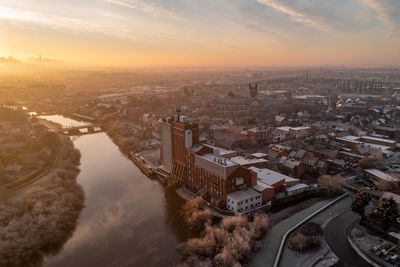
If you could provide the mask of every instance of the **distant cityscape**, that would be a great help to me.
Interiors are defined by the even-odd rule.
[[[109,200],[110,205],[126,205],[127,211],[133,208],[122,195],[141,195],[141,185],[156,190],[145,199],[156,224],[172,221],[173,228],[180,235],[189,231],[191,238],[183,236],[180,246],[169,230],[161,230],[167,241],[174,243],[166,257],[172,265],[183,263],[192,266],[191,259],[205,265],[204,258],[210,259],[213,265],[228,266],[234,263],[253,266],[338,266],[343,263],[358,266],[389,266],[398,264],[400,184],[400,71],[389,69],[348,69],[334,68],[261,70],[220,70],[207,72],[189,71],[183,73],[163,72],[150,75],[144,71],[139,73],[58,73],[59,77],[49,83],[37,78],[21,79],[3,76],[0,88],[2,103],[0,118],[1,194],[5,207],[16,204],[15,223],[21,236],[26,227],[34,227],[29,223],[22,225],[16,219],[25,212],[15,199],[41,199],[54,180],[61,191],[67,178],[71,189],[56,209],[65,210],[63,220],[70,222],[54,247],[72,246],[76,240],[74,230],[79,232],[85,221],[93,223],[99,220],[84,212],[99,209],[95,195],[88,194],[84,201],[84,195],[95,188],[85,182],[82,189],[75,179],[94,179],[87,175],[95,171],[97,187],[105,186],[100,196]],[[229,245],[228,240],[237,240],[236,231],[246,231],[248,250],[231,249],[238,260],[220,260],[219,253]],[[200,249],[213,231],[223,231],[228,238],[221,244],[221,251],[208,252]],[[50,266],[73,264],[61,249],[60,255],[50,258]],[[162,258],[146,257],[142,262],[162,264]],[[122,214],[121,223],[134,224],[136,220]],[[167,219],[158,219],[160,207],[166,209]],[[72,144],[81,152],[83,165],[79,174],[79,157]],[[47,254],[39,244],[32,255]],[[113,160],[107,157],[110,147],[116,148]],[[113,236],[114,247],[120,246],[120,239]],[[105,178],[97,169],[102,169],[110,171]],[[12,255],[16,255],[11,244],[6,251]],[[126,252],[115,251],[107,259]],[[53,215],[42,222],[57,221]],[[223,227],[232,223],[234,231]],[[103,153],[87,156],[98,149]],[[76,251],[85,251],[88,245],[80,247]],[[138,226],[144,233],[150,230],[142,226]],[[161,243],[157,253],[166,249]],[[115,171],[125,174],[112,176]],[[129,242],[136,242],[134,234]],[[117,189],[121,183],[126,189]],[[103,234],[112,235],[107,229]],[[92,165],[95,159],[100,165]],[[133,176],[131,168],[138,172]],[[49,210],[57,207],[49,204]]]

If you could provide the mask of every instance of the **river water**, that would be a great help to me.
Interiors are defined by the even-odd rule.
[[[76,229],[60,253],[47,259],[45,265],[50,266],[173,266],[180,262],[177,245],[191,236],[179,215],[179,211],[183,201],[173,192],[166,191],[160,183],[145,176],[131,161],[121,154],[118,148],[105,133],[97,133],[82,136],[74,141],[74,146],[81,151],[81,171],[78,177],[78,183],[83,187],[85,194],[85,207],[81,213]],[[67,119],[68,125],[71,126],[71,119]],[[57,122],[62,122],[59,116]]]

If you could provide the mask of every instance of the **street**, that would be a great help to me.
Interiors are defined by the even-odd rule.
[[[355,252],[348,242],[347,237],[347,228],[360,217],[350,210],[341,214],[331,220],[326,226],[324,230],[324,236],[328,244],[331,249],[337,256],[341,262],[348,266],[353,266],[366,267],[371,265]]]

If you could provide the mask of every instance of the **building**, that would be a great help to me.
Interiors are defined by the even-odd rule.
[[[262,168],[263,167],[267,167],[268,165],[268,160],[261,158],[246,158],[241,156],[238,156],[231,158],[231,162],[232,161],[242,166],[247,168],[253,166]]]
[[[292,127],[288,126],[280,126],[282,127],[278,127],[275,129],[281,132],[287,137],[287,136],[295,138],[303,138],[311,135],[311,128],[307,126]]]
[[[189,176],[185,184],[188,188],[207,199],[213,204],[219,207],[225,207],[228,194],[248,188],[253,187],[256,183],[256,174],[250,170],[234,162],[219,155],[218,150],[214,149],[211,154],[210,151],[203,151],[196,153],[195,157],[194,166],[195,171],[193,179]],[[188,166],[190,170],[193,167]]]
[[[172,143],[172,123],[171,118],[168,118],[163,120],[160,124],[161,139],[160,154],[160,159],[163,165],[164,170],[170,173],[172,169],[173,164]]]
[[[286,132],[277,128],[276,129],[272,129],[268,134],[268,139],[270,142],[277,143],[281,142],[286,140],[286,135],[287,137],[288,132]]]
[[[257,181],[257,175],[250,170],[226,158],[220,154],[220,149],[217,148],[199,144],[199,137],[198,124],[187,121],[185,117],[175,116],[175,118],[168,121],[162,122],[169,124],[163,126],[165,131],[170,130],[171,138],[169,138],[169,133],[164,133],[163,141],[171,143],[162,145],[163,155],[164,159],[166,154],[171,155],[170,147],[172,147],[172,169],[169,178],[175,183],[181,184],[191,191],[207,200],[212,204],[221,208],[225,208],[227,203],[227,195],[231,193],[253,187]]]
[[[364,169],[364,177],[365,179],[373,181],[374,183],[379,182],[396,183],[400,182],[400,179],[391,175],[381,171],[377,169]]]
[[[280,159],[278,167],[281,172],[287,175],[292,177],[301,178],[303,175],[305,170],[304,169],[304,165],[301,161],[283,156]]]
[[[264,185],[268,185],[274,188],[274,193],[279,193],[277,192],[285,191],[284,182],[285,184],[285,175],[275,172],[266,168],[262,169],[255,167],[251,167],[249,168],[257,173],[257,184]]]
[[[250,141],[253,143],[259,143],[267,141],[267,129],[266,127],[258,126],[247,130],[247,134],[250,138]]]
[[[262,205],[262,201],[261,194],[259,193],[255,190],[251,188],[247,188],[247,189],[231,193],[227,196],[227,208],[235,212],[236,213],[241,213],[258,207]]]
[[[251,103],[257,101],[258,90],[258,86],[256,83],[255,85],[249,84],[247,97],[240,97],[236,95],[230,91],[222,97],[216,99],[215,103],[216,109],[216,115],[221,117],[230,116],[243,116],[248,115],[250,110],[249,108]]]
[[[343,80],[338,83],[338,87],[340,92],[340,95],[345,96],[355,96],[359,97],[360,95],[369,96],[380,96],[384,94],[385,90],[382,85],[383,84],[381,80],[371,79],[373,80]]]
[[[311,128],[307,126],[300,126],[298,127],[290,127],[289,130],[289,135],[292,137],[298,138],[302,138],[307,137],[311,135]]]
[[[310,186],[307,185],[303,183],[299,183],[297,184],[296,184],[287,188],[286,192],[288,196],[302,193],[308,190],[309,190]]]
[[[252,188],[258,191],[262,196],[262,202],[264,203],[273,199],[275,195],[280,192],[286,192],[288,188],[295,185],[299,183],[299,179],[296,179],[269,169],[265,168],[250,167],[249,169],[257,173],[257,185]]]
[[[170,172],[173,179],[180,181],[186,177],[189,173],[186,167],[187,163],[190,163],[190,158],[187,157],[187,149],[190,149],[199,145],[199,129],[197,124],[187,121],[185,117],[177,115],[173,118],[164,119],[161,123],[161,136],[162,140],[161,151],[161,160],[165,169]]]
[[[257,99],[258,91],[258,87],[257,82],[253,87],[251,83],[249,83],[248,95],[249,93],[248,97],[250,101],[255,101]]]
[[[226,116],[233,116],[246,115],[248,114],[250,102],[248,98],[244,97],[239,97],[235,96],[232,92],[228,92],[227,94],[222,97],[217,99],[215,103],[216,105],[216,115],[219,116],[225,117]]]
[[[228,149],[234,149],[240,147],[246,146],[250,144],[250,138],[247,136],[236,131],[234,131],[230,129],[217,129],[219,130],[215,130],[213,134],[213,138],[218,146],[221,146]]]
[[[274,187],[264,183],[257,181],[257,184],[252,188],[262,195],[262,203],[268,202],[269,201],[273,199],[275,195],[275,189]]]
[[[361,139],[363,142],[376,144],[378,145],[382,145],[391,147],[395,147],[396,145],[396,141],[388,139],[376,137],[368,136],[361,136]]]
[[[193,168],[190,167],[194,165],[194,156],[187,150],[194,149],[194,151],[199,148],[199,131],[198,124],[189,122],[188,123],[184,117],[178,117],[178,119],[172,123],[172,142],[173,164],[172,172],[171,173],[172,177],[175,181],[182,182],[189,178],[190,179],[193,174]]]
[[[269,156],[267,154],[259,152],[257,152],[250,155],[254,158],[261,159],[263,158],[265,159]]]

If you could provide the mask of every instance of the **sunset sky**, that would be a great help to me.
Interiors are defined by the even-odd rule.
[[[103,67],[186,66],[301,65],[345,64],[350,65],[398,65],[400,61],[400,0],[177,0],[0,0],[0,66],[21,66],[40,64],[70,66]]]

